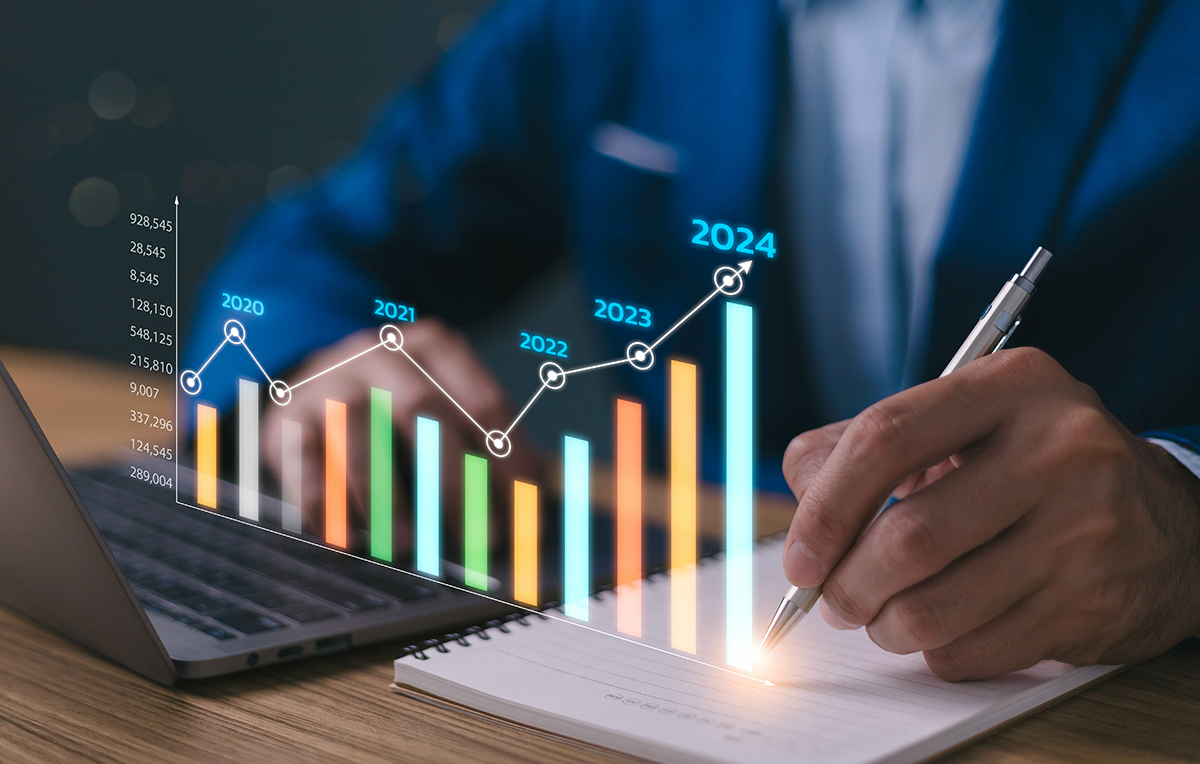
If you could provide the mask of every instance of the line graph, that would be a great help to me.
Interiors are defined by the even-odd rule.
[[[632,341],[626,348],[624,357],[598,363],[567,369],[554,362],[545,362],[538,368],[539,386],[507,427],[489,430],[471,415],[423,366],[405,350],[403,332],[393,324],[384,324],[379,330],[379,342],[309,377],[289,384],[281,379],[272,378],[259,361],[247,343],[247,334],[244,325],[236,319],[226,321],[223,328],[224,338],[198,369],[182,371],[179,378],[182,391],[191,396],[197,396],[202,390],[202,374],[219,354],[229,345],[241,346],[267,381],[270,401],[283,407],[291,402],[293,391],[368,354],[381,350],[400,353],[448,399],[484,435],[487,450],[497,458],[507,457],[511,451],[510,434],[544,392],[562,389],[570,376],[628,364],[637,371],[649,371],[655,364],[655,349],[710,303],[719,296],[734,297],[742,291],[752,266],[752,260],[738,262],[736,267],[726,265],[718,267],[713,274],[714,289],[651,343]]]

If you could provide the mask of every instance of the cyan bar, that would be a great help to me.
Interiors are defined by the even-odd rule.
[[[416,505],[416,565],[419,572],[436,577],[441,576],[440,505],[440,424],[435,420],[418,416],[416,431],[415,501]]]
[[[752,306],[733,302],[726,302],[725,386],[726,482],[726,634],[727,663],[749,670],[753,660],[752,553],[753,531],[754,397],[754,315]]]
[[[590,488],[589,441],[566,435],[564,443],[564,613],[570,617],[585,621],[589,618],[590,520]]]

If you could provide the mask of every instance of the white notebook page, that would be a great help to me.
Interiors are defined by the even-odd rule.
[[[1049,662],[996,680],[954,684],[941,681],[928,670],[920,654],[899,657],[878,649],[862,631],[842,632],[829,628],[816,612],[797,627],[782,645],[754,669],[753,675],[775,682],[773,687],[557,620],[510,625],[508,634],[491,629],[487,641],[474,636],[469,647],[451,643],[446,653],[427,651],[428,661],[411,656],[396,660],[396,684],[521,723],[648,758],[665,761],[840,762],[917,761],[966,740],[1115,670],[1111,667],[1074,668]],[[724,666],[723,565],[715,560],[698,569],[699,622],[697,658]],[[760,636],[787,585],[780,568],[781,542],[760,545],[755,551],[755,633]],[[657,646],[669,646],[669,582],[664,576],[642,584],[644,634],[640,641]],[[615,596],[611,593],[592,603],[589,626],[615,633]]]

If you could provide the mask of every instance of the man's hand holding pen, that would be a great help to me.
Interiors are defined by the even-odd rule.
[[[835,628],[864,628],[878,646],[895,653],[923,652],[930,669],[943,678],[956,680],[997,676],[1050,658],[1073,663],[1123,663],[1153,656],[1200,629],[1200,481],[1160,447],[1132,434],[1108,413],[1095,393],[1040,350],[1020,348],[981,358],[953,373],[886,398],[854,418],[797,436],[786,452],[783,471],[799,503],[785,546],[784,569],[792,584],[806,589],[823,583],[822,615]],[[871,524],[888,496],[899,499]]]

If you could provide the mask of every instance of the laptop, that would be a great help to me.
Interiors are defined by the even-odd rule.
[[[154,681],[168,685],[182,678],[203,678],[346,650],[361,645],[389,640],[414,640],[506,614],[512,607],[411,574],[214,513],[177,505],[160,490],[147,486],[114,468],[68,473],[60,463],[4,365],[0,362],[0,571],[0,602]]]

